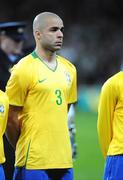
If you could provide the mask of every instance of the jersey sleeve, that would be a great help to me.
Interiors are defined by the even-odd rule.
[[[71,87],[69,93],[68,100],[68,104],[75,103],[77,100],[77,74],[76,69],[74,66],[72,73],[73,77]]]
[[[6,128],[7,118],[8,120],[8,115],[9,103],[8,98],[5,93],[0,93],[0,135],[4,136],[3,135],[4,133]]]
[[[12,105],[19,106],[23,106],[24,104],[25,99],[28,92],[29,87],[30,83],[30,73],[28,73],[27,69],[22,67],[15,66],[12,70],[11,75],[6,87],[6,92],[9,98],[9,104]]]
[[[98,132],[99,141],[101,148],[102,153],[104,157],[105,159],[106,157],[109,146],[110,143],[112,139],[112,124],[113,120],[114,110],[117,100],[117,91],[116,84],[109,81],[107,81],[103,86],[101,90],[100,99],[99,101],[98,112],[97,130]]]

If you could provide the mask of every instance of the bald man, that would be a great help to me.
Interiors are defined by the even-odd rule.
[[[57,55],[56,51],[61,49],[63,41],[63,30],[64,28],[62,19],[56,14],[48,12],[43,12],[35,17],[33,24],[33,30],[36,46],[33,52],[25,57],[16,65],[14,67],[6,88],[6,92],[9,98],[10,105],[7,129],[7,136],[11,144],[16,149],[15,158],[16,156],[15,165],[15,170],[13,180],[73,180],[73,171],[71,146],[68,128],[68,118],[67,114],[69,105],[77,101],[76,78],[76,68],[69,61],[62,57]]]

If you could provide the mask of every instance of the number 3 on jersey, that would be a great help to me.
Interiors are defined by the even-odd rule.
[[[57,105],[61,105],[62,103],[61,90],[57,89],[55,92],[55,93],[57,97],[56,101]]]

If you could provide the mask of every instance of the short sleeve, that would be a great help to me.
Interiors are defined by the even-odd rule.
[[[75,66],[72,71],[72,78],[73,76],[72,81],[71,87],[69,92],[68,103],[69,104],[73,103],[77,101],[77,74]]]
[[[6,127],[7,119],[8,119],[8,115],[9,103],[8,98],[4,92],[0,91],[0,134],[3,135],[5,131]]]
[[[27,70],[25,69],[27,68],[19,67],[17,64],[12,70],[11,75],[6,87],[6,92],[9,98],[9,104],[17,106],[23,106],[26,98],[27,93],[29,88],[30,80],[30,76]]]

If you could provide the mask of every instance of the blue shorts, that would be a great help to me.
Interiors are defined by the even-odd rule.
[[[24,168],[20,168],[16,167],[14,173],[13,180],[71,180],[75,179],[73,177],[73,170],[72,168],[66,169],[56,169],[40,170],[29,170]]]
[[[106,161],[104,173],[104,180],[123,180],[123,155],[116,155],[114,156],[107,156]]]
[[[4,172],[3,167],[4,166],[0,165],[0,180],[5,180],[5,176]]]

